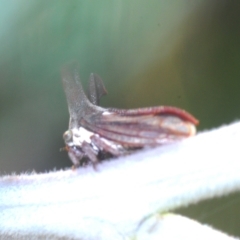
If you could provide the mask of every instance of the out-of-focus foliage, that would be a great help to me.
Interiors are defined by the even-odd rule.
[[[85,85],[90,72],[96,72],[103,78],[110,95],[103,100],[104,105],[115,107],[132,107],[165,104],[174,104],[196,113],[190,106],[189,101],[176,70],[172,66],[168,67],[176,77],[166,76],[166,70],[159,72],[173,54],[173,50],[177,42],[182,38],[184,22],[202,5],[200,0],[190,4],[186,1],[172,1],[171,4],[165,1],[113,1],[63,1],[59,0],[45,1],[12,0],[8,1],[0,1],[0,39],[1,43],[0,52],[0,151],[1,173],[17,171],[44,171],[71,165],[66,153],[58,151],[63,145],[62,134],[68,127],[68,115],[66,102],[61,83],[60,73],[61,65],[76,58],[79,62],[81,67],[80,72]],[[178,104],[177,95],[182,95]]]
[[[173,105],[186,109],[200,119],[200,129],[208,128],[237,119],[240,114],[237,105],[239,98],[240,71],[238,67],[239,57],[239,4],[226,1],[219,2],[178,0],[170,1],[103,1],[29,1],[25,0],[0,1],[0,37],[1,41],[0,54],[0,153],[1,167],[0,172],[25,171],[34,169],[40,171],[71,165],[65,153],[59,153],[59,148],[63,146],[62,135],[68,124],[67,108],[60,77],[60,69],[63,64],[74,59],[78,60],[81,67],[80,71],[85,86],[90,72],[95,72],[102,76],[109,93],[101,102],[105,106],[128,108],[156,105]]]

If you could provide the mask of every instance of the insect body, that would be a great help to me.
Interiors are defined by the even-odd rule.
[[[181,109],[167,106],[162,106],[127,110],[123,109],[105,108],[98,106],[100,97],[107,93],[102,81],[100,77],[95,74],[91,74],[89,82],[88,97],[85,94],[82,87],[76,65],[73,64],[62,68],[62,79],[65,92],[67,99],[70,116],[69,129],[65,132],[63,136],[69,156],[75,166],[90,162],[95,166],[100,160],[110,156],[118,156],[126,154],[134,150],[142,148],[147,146],[152,147],[169,143],[191,136],[195,135],[198,121],[192,115]]]

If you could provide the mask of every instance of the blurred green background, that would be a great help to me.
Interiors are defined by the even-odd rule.
[[[69,167],[71,163],[65,152],[58,152],[64,146],[62,135],[68,126],[68,114],[66,101],[61,82],[60,69],[63,64],[74,59],[79,60],[81,76],[85,86],[91,72],[98,73],[103,79],[109,93],[102,101],[102,105],[108,107],[130,108],[159,105],[173,105],[187,110],[200,120],[199,130],[210,129],[239,119],[240,85],[240,2],[224,0],[169,0],[131,0],[114,1],[48,0],[34,1],[24,0],[0,0],[0,127],[0,173],[23,172],[35,170],[41,172]]]

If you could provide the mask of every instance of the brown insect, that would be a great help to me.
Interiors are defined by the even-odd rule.
[[[100,77],[95,74],[90,74],[88,93],[88,98],[84,92],[80,80],[77,64],[71,64],[62,68],[62,79],[65,92],[67,99],[70,117],[69,128],[63,135],[66,146],[65,148],[68,152],[70,158],[75,166],[83,165],[87,163],[92,163],[94,167],[99,161],[106,158],[128,154],[134,150],[146,147],[152,147],[169,143],[191,136],[195,135],[196,131],[196,127],[198,120],[184,110],[174,107],[166,106],[162,106],[125,110],[127,109],[103,108],[98,106],[100,98],[107,93],[107,92]]]

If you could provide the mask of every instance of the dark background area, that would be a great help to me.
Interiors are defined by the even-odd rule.
[[[36,171],[41,172],[71,167],[71,163],[65,152],[58,152],[64,146],[62,135],[68,126],[68,118],[67,105],[61,82],[60,71],[62,65],[74,59],[80,63],[80,71],[84,87],[91,72],[98,73],[104,81],[108,94],[102,101],[102,105],[108,107],[130,108],[160,105],[172,105],[185,109],[197,117],[200,121],[199,131],[214,128],[238,120],[240,115],[239,103],[240,99],[240,2],[236,1],[179,0],[165,1],[154,0],[148,1],[141,0],[125,1],[67,1],[57,0],[45,1],[12,0],[6,1],[0,0],[0,57],[0,174],[6,174]],[[239,216],[239,196],[236,194],[222,200],[214,200],[210,208],[207,201],[194,207],[205,213],[219,206],[220,211],[214,210],[208,215],[219,217],[215,212],[222,216],[222,222],[211,220],[209,224],[240,237]],[[198,219],[199,214],[197,212],[193,218]],[[225,204],[231,202],[237,204]]]

